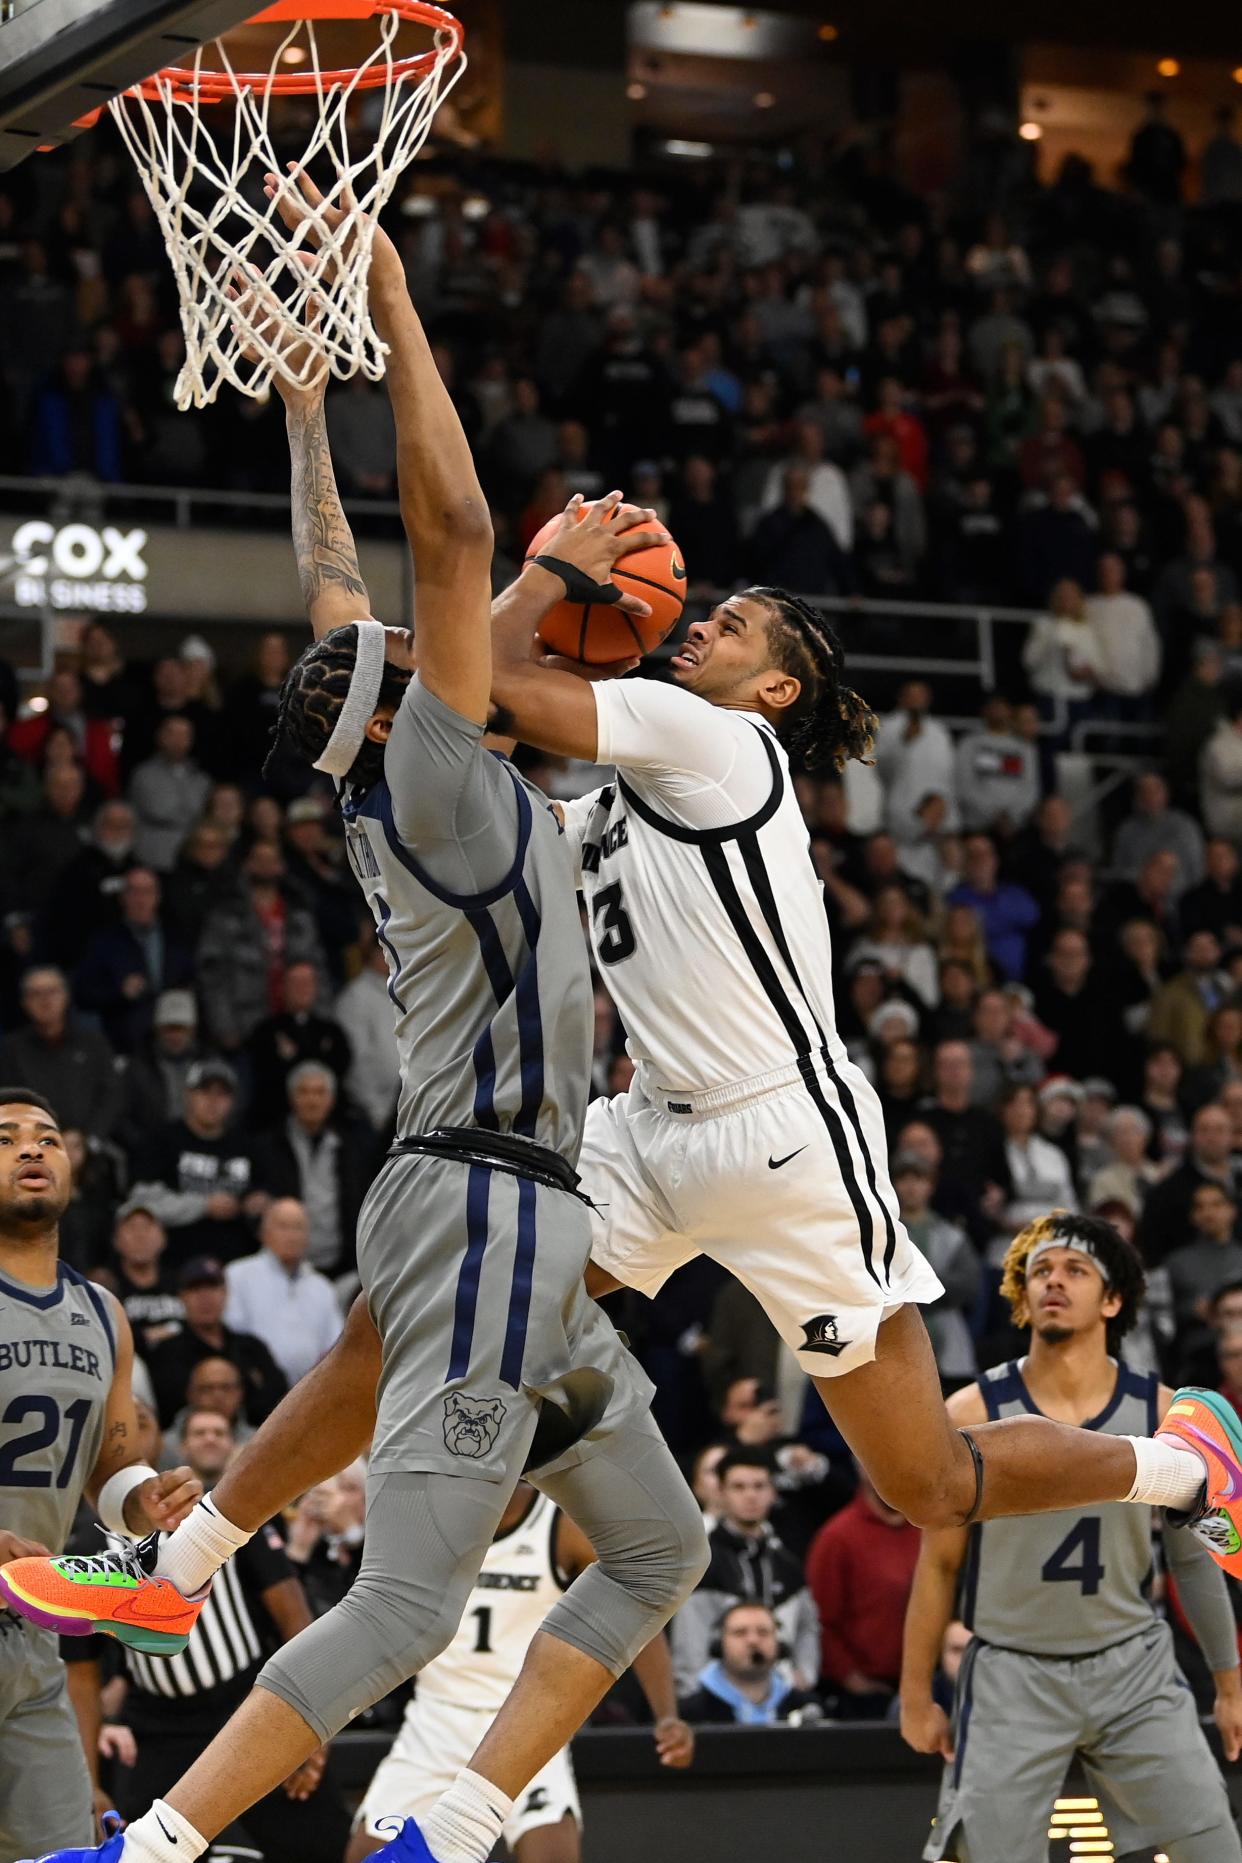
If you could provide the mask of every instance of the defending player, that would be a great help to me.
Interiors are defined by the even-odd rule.
[[[362,1803],[345,1863],[358,1863],[380,1847],[394,1815],[422,1818],[468,1761],[515,1682],[529,1644],[568,1584],[595,1559],[594,1551],[579,1530],[551,1502],[523,1483],[516,1489],[487,1553],[453,1642],[421,1675],[393,1746],[377,1768]],[[556,1754],[527,1786],[502,1832],[516,1863],[579,1863],[581,1811],[568,1749]],[[684,1768],[693,1760],[694,1733],[678,1716],[668,1641],[662,1633],[635,1660],[634,1671],[652,1710],[657,1751],[664,1765]]]
[[[128,1321],[115,1298],[58,1259],[58,1224],[70,1198],[70,1166],[54,1111],[42,1096],[20,1087],[0,1087],[0,1563],[63,1547],[84,1492],[111,1531],[128,1534],[175,1526],[193,1507],[203,1487],[187,1466],[161,1475],[139,1460],[139,1436],[131,1389],[133,1344]],[[92,1791],[54,1634],[0,1609],[0,1863],[9,1863],[52,1842],[89,1844],[93,1827]],[[139,1630],[120,1615],[113,1634],[136,1647],[160,1650],[161,1632]]]
[[[402,1069],[397,1142],[367,1197],[359,1222],[358,1266],[382,1350],[376,1415],[373,1354],[361,1322],[349,1330],[373,1379],[370,1395],[345,1379],[359,1428],[374,1421],[364,1562],[348,1598],[270,1659],[249,1699],[168,1797],[102,1848],[103,1862],[191,1863],[227,1823],[275,1786],[360,1710],[421,1669],[448,1643],[522,1467],[583,1526],[600,1556],[561,1597],[529,1650],[517,1689],[472,1763],[429,1816],[426,1841],[411,1819],[389,1849],[406,1863],[484,1863],[519,1794],[688,1595],[707,1564],[700,1514],[649,1414],[650,1384],[582,1286],[590,1233],[574,1170],[588,1088],[592,1014],[589,978],[563,834],[539,794],[481,746],[490,695],[490,523],[465,439],[411,303],[397,250],[378,232],[370,282],[372,316],[390,348],[387,382],[396,421],[402,512],[418,575],[418,675],[408,631],[373,623],[326,457],[321,391],[289,396],[298,554],[317,639],[290,674],[280,709],[286,736],[340,783],[350,856],[389,956]],[[182,1607],[259,1522],[245,1508],[265,1482],[264,1509],[341,1462],[307,1468],[308,1419],[296,1390],[242,1456],[246,1468],[165,1545],[132,1555],[126,1571],[153,1612],[169,1592]],[[111,1574],[98,1562],[28,1561],[0,1581],[8,1597],[57,1619],[75,1609],[105,1626],[115,1612]],[[318,1441],[333,1455],[341,1427],[329,1414]]]
[[[1195,1702],[1174,1660],[1171,1631],[1151,1605],[1151,1510],[1107,1505],[926,1533],[906,1618],[901,1697],[903,1735],[917,1751],[944,1753],[947,1764],[935,1828],[923,1856],[969,1863],[1046,1863],[1049,1815],[1075,1752],[1104,1808],[1117,1855],[1162,1849],[1174,1863],[1236,1863],[1242,1853],[1221,1776],[1199,1725]],[[1017,1325],[1031,1328],[1030,1352],[949,1398],[949,1415],[963,1427],[1031,1412],[1114,1436],[1153,1430],[1172,1398],[1152,1374],[1139,1376],[1113,1356],[1135,1320],[1145,1286],[1138,1253],[1104,1222],[1060,1213],[1024,1228],[1008,1249],[1003,1287]],[[1217,1685],[1216,1718],[1230,1761],[1242,1745],[1242,1704],[1236,1632],[1224,1578],[1193,1535],[1166,1524],[1163,1545],[1182,1603]],[[974,1635],[959,1672],[953,1729],[932,1696],[932,1677],[960,1589],[963,1616]]]

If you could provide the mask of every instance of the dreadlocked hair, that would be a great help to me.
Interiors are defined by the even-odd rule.
[[[870,762],[878,719],[858,693],[842,683],[843,653],[837,634],[828,619],[797,597],[777,586],[755,586],[742,592],[746,598],[763,602],[769,611],[768,636],[775,664],[802,684],[799,696],[783,715],[778,731],[794,761],[809,773],[828,767],[841,771],[849,760]]]
[[[348,693],[357,655],[358,629],[353,622],[334,628],[307,648],[291,668],[281,688],[272,743],[261,772],[266,775],[282,743],[286,743],[312,764],[323,754]],[[383,773],[384,746],[365,739],[344,780],[362,789],[372,786]],[[398,706],[411,676],[410,671],[385,662],[377,703]]]
[[[1107,1344],[1114,1353],[1135,1323],[1146,1291],[1145,1269],[1138,1251],[1109,1221],[1056,1209],[1028,1224],[1016,1235],[1005,1253],[1000,1291],[1010,1308],[1014,1325],[1024,1329],[1031,1325],[1026,1286],[1026,1266],[1033,1248],[1050,1240],[1068,1246],[1086,1242],[1106,1271],[1109,1291],[1120,1298],[1121,1304],[1117,1314],[1107,1321]]]

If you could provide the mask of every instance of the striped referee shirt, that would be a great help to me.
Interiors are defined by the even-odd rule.
[[[245,1694],[273,1643],[271,1625],[261,1601],[263,1592],[295,1575],[275,1526],[268,1524],[218,1572],[183,1653],[171,1658],[153,1658],[126,1648],[123,1658],[132,1683],[126,1718],[139,1722],[147,1714],[166,1714],[170,1703],[184,1704],[184,1711],[216,1709],[220,1704]]]

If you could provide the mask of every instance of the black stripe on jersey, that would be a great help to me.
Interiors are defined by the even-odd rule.
[[[708,874],[760,983],[782,1023],[797,1054],[803,1082],[829,1134],[845,1188],[858,1222],[860,1241],[866,1269],[878,1286],[882,1284],[873,1264],[874,1222],[857,1180],[844,1127],[827,1100],[815,1072],[811,1038],[779,978],[773,964],[747,914],[728,863],[727,853],[718,842],[705,842],[701,849]]]
[[[771,768],[773,785],[770,795],[756,814],[743,821],[717,829],[694,830],[673,822],[656,811],[632,790],[619,770],[617,777],[618,785],[628,804],[639,818],[658,831],[676,840],[693,845],[707,846],[736,838],[747,832],[755,832],[773,817],[784,795],[784,779],[780,760],[767,733],[759,732]]]
[[[68,1281],[83,1288],[89,1298],[107,1338],[114,1368],[116,1361],[116,1347],[115,1328],[105,1295],[97,1285],[64,1262],[59,1264],[61,1272]]]
[[[791,953],[757,836],[750,834],[739,838],[739,849],[764,919],[782,960],[800,995],[819,1037],[821,1059],[855,1135],[871,1196],[879,1207],[885,1225],[886,1243],[883,1267],[887,1281],[895,1253],[897,1234],[892,1212],[879,1190],[874,1165],[851,1090],[838,1072],[829,1054],[825,1033],[812,1007]]]

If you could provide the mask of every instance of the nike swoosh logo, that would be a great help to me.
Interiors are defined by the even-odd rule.
[[[687,571],[684,564],[674,557],[671,563],[671,572],[675,581],[682,581],[686,580]]]
[[[175,1847],[178,1845],[178,1838],[172,1833],[168,1829],[164,1824],[157,1811],[154,1814],[161,1830],[169,1843]]]
[[[768,1169],[773,1170],[780,1169],[808,1147],[805,1145],[779,1159],[775,1159],[770,1156],[768,1162]]]
[[[1242,1495],[1242,1471],[1231,1457],[1224,1452],[1216,1441],[1192,1423],[1182,1424],[1181,1431],[1173,1433],[1194,1437],[1219,1464],[1227,1484],[1214,1499],[1230,1502]]]

